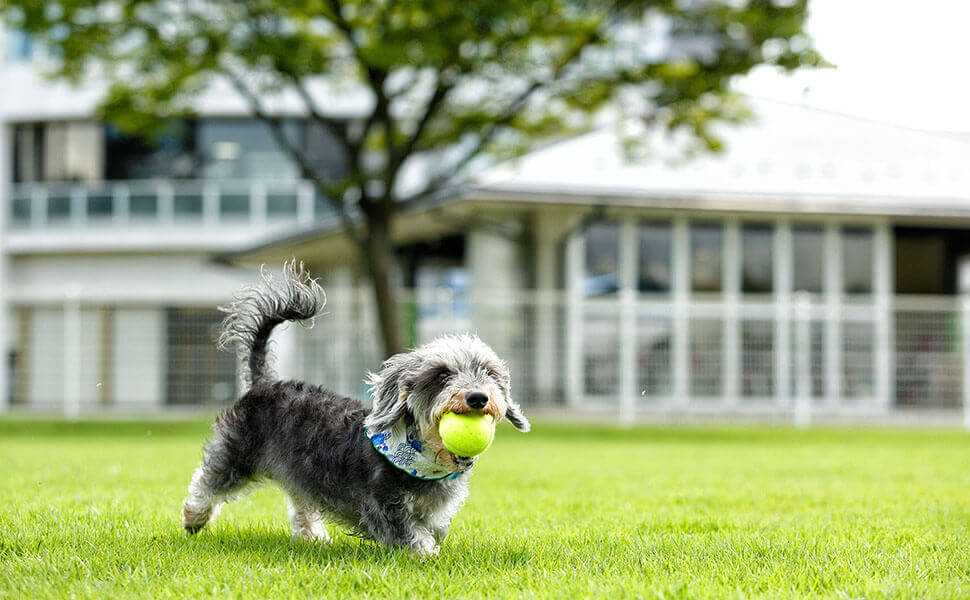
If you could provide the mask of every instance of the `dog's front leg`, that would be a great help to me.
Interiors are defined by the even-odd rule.
[[[407,549],[422,559],[437,555],[439,548],[434,537],[426,527],[416,521],[407,503],[403,500],[374,497],[370,499],[362,512],[360,526],[370,537],[390,547],[399,547]]]

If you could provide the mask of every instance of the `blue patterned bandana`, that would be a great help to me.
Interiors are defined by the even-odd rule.
[[[382,454],[396,467],[419,479],[428,480],[453,479],[470,470],[474,463],[474,458],[459,457],[445,449],[438,449],[423,445],[412,428],[406,424],[405,419],[399,419],[389,430],[375,431],[367,427],[365,433],[372,443],[375,449]]]

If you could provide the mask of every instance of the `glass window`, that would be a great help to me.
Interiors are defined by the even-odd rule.
[[[668,292],[671,287],[671,232],[670,225],[666,223],[647,223],[640,226],[638,234],[639,240],[639,255],[638,290],[642,292]]]
[[[821,293],[823,284],[824,240],[822,226],[793,226],[792,236],[793,256],[793,291],[803,291],[813,293]]]
[[[416,268],[414,285],[416,293],[418,314],[424,319],[439,317],[447,318],[466,317],[470,311],[469,301],[471,282],[469,272],[459,261],[438,258],[421,261]],[[426,325],[433,328],[434,324],[430,322]],[[420,339],[426,339],[420,335]]]
[[[774,249],[773,236],[773,228],[768,225],[743,225],[742,230],[742,261],[741,284],[743,293],[771,293],[773,289],[773,253]]]
[[[280,148],[267,125],[259,121],[251,119],[205,119],[197,124],[197,145],[203,162],[202,171],[205,178],[246,178],[295,179],[298,175],[298,169],[288,155]],[[293,120],[284,122],[284,130],[291,143],[300,145],[302,123]]]
[[[873,231],[868,228],[845,228],[842,232],[843,291],[848,294],[867,294],[872,292],[873,264]]]
[[[112,125],[105,125],[105,152],[106,158],[105,171],[107,180],[115,180],[163,178],[187,178],[194,177],[198,168],[194,145],[194,126],[190,121],[174,120],[164,126],[158,134],[150,139],[127,135]]]
[[[35,49],[34,41],[28,33],[19,29],[11,29],[6,32],[6,51],[5,53],[6,61],[12,63],[30,61],[34,55]]]
[[[330,179],[335,179],[346,175],[350,167],[348,159],[339,140],[326,128],[316,122],[307,122],[305,129],[304,150],[307,162],[319,173]]]
[[[43,181],[98,181],[104,178],[104,165],[102,128],[99,123],[87,121],[54,121],[56,122],[15,124],[12,130],[12,173],[14,182]]]
[[[12,133],[13,143],[12,153],[13,163],[13,182],[21,182],[39,181],[44,179],[43,166],[44,166],[45,140],[43,124],[27,123],[14,125]]]
[[[585,269],[583,290],[586,296],[593,296],[614,293],[619,289],[618,268],[618,239],[619,229],[618,224],[610,222],[601,222],[590,225],[586,231],[585,242]]]
[[[225,118],[224,119],[172,120],[150,139],[126,134],[111,124],[105,126],[106,178],[112,179],[189,178],[201,177],[221,179],[230,178],[296,179],[300,172],[287,153],[281,149],[268,126],[257,119]],[[327,130],[314,123],[299,119],[284,121],[283,127],[289,141],[302,150],[309,165],[324,177],[336,178],[345,175],[350,165],[338,139]]]
[[[697,224],[690,227],[691,289],[695,292],[720,292],[722,287],[723,227],[719,224]]]

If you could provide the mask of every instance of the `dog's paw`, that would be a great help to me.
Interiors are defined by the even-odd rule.
[[[292,531],[293,539],[331,544],[331,538],[325,527],[320,523],[314,523],[308,526],[297,528]]]
[[[186,499],[183,504],[181,524],[184,529],[191,535],[196,533],[203,529],[215,515],[213,507],[210,505],[192,502],[190,499]]]
[[[421,560],[427,560],[437,556],[440,550],[440,547],[434,539],[435,538],[429,536],[429,537],[421,539],[414,544],[411,549],[414,555]]]

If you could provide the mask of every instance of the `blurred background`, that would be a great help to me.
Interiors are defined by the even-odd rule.
[[[221,13],[202,27],[199,15],[142,15],[110,2],[92,13],[54,3],[3,3],[0,13],[0,339],[6,361],[0,367],[0,410],[22,413],[159,415],[225,406],[243,389],[234,355],[215,348],[223,304],[265,264],[272,271],[291,256],[305,262],[328,291],[327,312],[310,328],[291,326],[275,333],[278,371],[365,398],[362,376],[389,352],[452,331],[476,331],[510,363],[517,400],[536,416],[633,422],[666,420],[970,424],[970,127],[962,49],[958,47],[970,9],[957,0],[919,3],[814,1],[635,3],[589,29],[575,46],[576,24],[541,15],[503,27],[506,12],[467,32],[434,11],[404,15],[378,28],[363,7],[310,18],[283,2],[256,15]],[[441,39],[420,36],[419,18],[438,20]],[[540,11],[511,1],[504,11]]]

